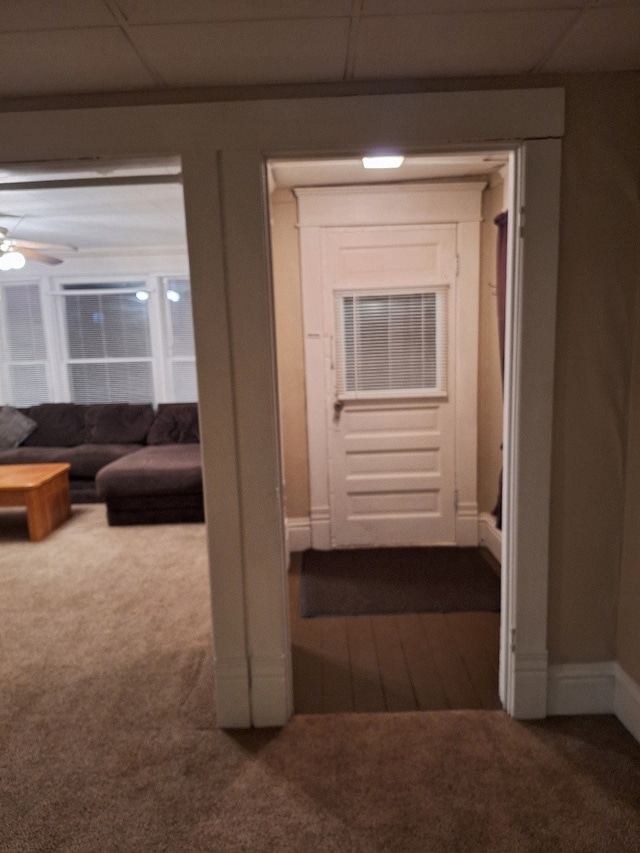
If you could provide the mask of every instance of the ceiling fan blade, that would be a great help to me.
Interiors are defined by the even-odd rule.
[[[5,236],[9,233],[7,228],[0,226],[0,236]]]
[[[25,257],[35,261],[51,265],[56,265],[62,263],[62,260],[42,253],[33,249],[21,245],[17,247],[19,250]]]
[[[65,244],[53,244],[44,242],[24,240],[11,237],[11,242],[16,248],[20,249],[24,248],[37,250],[46,249],[57,251],[77,251],[77,247]]]

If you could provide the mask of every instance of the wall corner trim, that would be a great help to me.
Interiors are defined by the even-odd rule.
[[[287,544],[287,553],[294,552],[299,552],[311,548],[311,522],[309,517],[290,517],[285,519],[285,525]]]
[[[549,666],[548,679],[548,715],[601,714],[613,713],[616,675],[614,662],[600,662],[585,664],[562,664]]]
[[[635,738],[640,742],[640,684],[634,681],[617,662],[611,661],[587,664],[571,664],[553,665],[549,667],[548,708],[548,715],[614,714]]]
[[[613,709],[616,716],[635,738],[640,742],[640,685],[631,678],[619,664],[614,663],[615,683],[613,702]]]
[[[216,656],[214,663],[214,668],[216,688],[217,712],[216,725],[220,728],[248,728],[251,724],[250,699],[248,690],[249,678],[248,664],[245,657],[228,657]]]
[[[284,726],[290,718],[291,714],[286,701],[286,671],[287,663],[284,655],[276,654],[274,655],[252,655],[250,661],[251,679],[252,715],[251,724],[256,727],[277,727]]]
[[[502,531],[496,528],[496,520],[494,516],[485,512],[481,512],[478,517],[478,540],[479,544],[487,548],[494,557],[501,563],[502,561]]]

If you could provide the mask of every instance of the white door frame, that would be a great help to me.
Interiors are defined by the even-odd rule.
[[[453,376],[455,408],[454,470],[456,479],[455,539],[459,546],[475,546],[478,542],[477,469],[477,371],[480,223],[484,180],[462,182],[453,180],[431,184],[420,183],[300,188],[294,190],[298,203],[303,313],[310,492],[310,527],[312,548],[326,550],[332,547],[330,502],[329,447],[329,430],[326,411],[327,399],[324,383],[328,363],[332,356],[332,341],[324,326],[324,251],[323,234],[327,228],[428,225],[456,225],[458,264],[454,320],[455,335],[476,358],[454,360]]]
[[[541,718],[547,715],[548,652],[546,632],[547,618],[552,421],[560,197],[561,139],[529,140],[513,149],[511,156],[511,190],[508,247],[508,278],[505,333],[504,441],[501,644],[499,689],[504,708],[515,718]]]

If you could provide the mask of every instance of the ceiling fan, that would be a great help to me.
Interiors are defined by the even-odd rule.
[[[23,240],[18,238],[11,237],[8,229],[0,226],[0,270],[21,269],[24,265],[26,259],[52,265],[62,264],[62,260],[42,250],[63,251],[75,251],[76,247],[70,245],[52,244],[43,242]]]

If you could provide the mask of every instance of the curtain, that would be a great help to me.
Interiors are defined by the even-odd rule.
[[[508,211],[504,211],[493,220],[498,229],[497,238],[496,281],[500,360],[503,386],[504,387],[505,324],[507,267]],[[502,530],[502,472],[501,470],[498,486],[498,496],[493,512],[496,517],[496,527]]]

